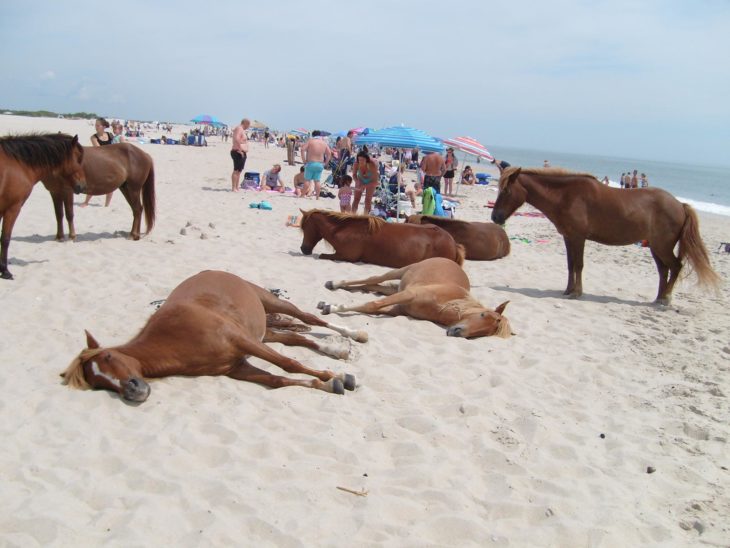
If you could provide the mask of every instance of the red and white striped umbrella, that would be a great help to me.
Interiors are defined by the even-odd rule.
[[[444,145],[449,146],[453,148],[475,156],[484,158],[490,161],[495,160],[486,147],[473,138],[464,136],[461,136],[450,139],[443,139]]]

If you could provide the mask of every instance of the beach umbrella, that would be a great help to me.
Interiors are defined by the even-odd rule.
[[[269,127],[264,123],[262,122],[257,120],[253,120],[251,123],[250,127],[254,129],[266,129]]]
[[[331,132],[325,131],[323,130],[319,130],[320,134],[320,136],[328,136],[332,135]]]
[[[190,120],[195,124],[208,125],[216,126],[217,127],[225,125],[225,124],[213,116],[205,114],[201,114]]]
[[[441,142],[422,131],[417,129],[403,126],[395,126],[368,132],[368,134],[361,134],[356,136],[354,140],[356,145],[362,145],[374,143],[387,147],[400,148],[416,148],[428,152],[442,152],[446,149]]]
[[[359,128],[354,128],[349,131],[351,132],[355,135],[365,134],[366,135],[373,131],[371,128],[365,127],[357,127]]]
[[[486,159],[491,162],[494,158],[484,145],[477,141],[477,140],[470,137],[461,136],[459,137],[455,137],[451,139],[443,139],[442,141],[444,145],[448,146],[474,156]]]

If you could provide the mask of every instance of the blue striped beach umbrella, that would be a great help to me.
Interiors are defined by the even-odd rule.
[[[393,126],[369,132],[367,135],[362,134],[355,137],[355,144],[360,145],[372,144],[375,143],[385,147],[406,148],[418,148],[423,151],[428,152],[442,152],[446,149],[441,142],[422,131],[417,129],[403,126]]]

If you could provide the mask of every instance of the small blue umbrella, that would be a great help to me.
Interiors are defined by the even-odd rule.
[[[426,152],[443,152],[445,148],[441,142],[422,131],[414,128],[399,126],[394,126],[369,132],[368,134],[362,134],[355,137],[355,144],[362,145],[376,143],[382,146],[400,148],[418,148]]]

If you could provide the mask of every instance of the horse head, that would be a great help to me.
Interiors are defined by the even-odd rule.
[[[450,326],[447,330],[447,336],[470,338],[475,338],[487,336],[498,336],[502,338],[509,338],[512,334],[511,327],[507,318],[501,315],[509,302],[508,300],[498,306],[494,311],[485,308],[480,311],[467,314],[457,323]]]
[[[492,212],[491,218],[494,223],[501,225],[513,214],[515,210],[525,203],[527,196],[527,192],[523,185],[520,183],[518,178],[521,172],[521,167],[507,167],[501,174],[499,184],[499,193]]]
[[[117,392],[124,400],[132,402],[144,402],[150,394],[150,387],[141,376],[141,365],[138,360],[113,349],[101,348],[99,344],[90,333],[86,330],[87,348],[80,353],[62,374],[64,384],[69,384],[73,387],[83,389],[102,389]]]
[[[71,141],[70,146],[70,150],[65,162],[58,167],[57,173],[65,179],[70,180],[74,193],[78,194],[84,192],[87,186],[85,173],[83,167],[84,149],[78,141],[78,135],[75,135]]]
[[[318,224],[312,220],[312,214],[316,212],[312,210],[306,211],[299,209],[302,214],[301,227],[303,234],[303,239],[300,248],[301,252],[305,255],[311,255],[314,248],[322,238],[322,235]]]

